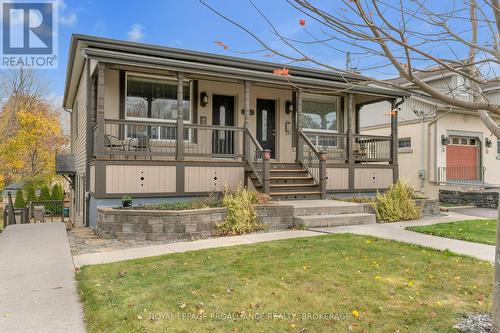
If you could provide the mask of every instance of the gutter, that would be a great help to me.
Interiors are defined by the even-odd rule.
[[[436,133],[436,138],[434,142],[434,161],[436,164],[437,160],[437,147],[438,143],[437,132],[437,121],[443,118],[453,111],[452,107],[449,107],[449,110],[445,113],[437,117],[428,124],[428,145],[426,146],[430,147],[431,143],[430,140],[431,130],[431,126],[434,125],[434,133]],[[436,180],[437,166],[438,165],[435,165],[434,172],[434,180],[427,180],[432,184],[438,184],[438,181]],[[429,148],[428,151],[427,170],[431,169],[430,157],[431,153]],[[437,109],[436,112],[440,110],[441,109]]]

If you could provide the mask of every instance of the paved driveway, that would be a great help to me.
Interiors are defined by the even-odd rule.
[[[475,217],[480,217],[487,218],[496,219],[498,215],[498,210],[494,209],[486,208],[450,208],[450,211],[465,215],[467,215]]]
[[[0,234],[0,332],[85,332],[82,308],[77,293],[75,284],[73,263],[66,234],[65,225],[61,223],[10,225]]]

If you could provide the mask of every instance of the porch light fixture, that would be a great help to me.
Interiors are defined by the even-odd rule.
[[[286,101],[285,106],[285,113],[287,114],[291,114],[289,113],[293,112],[294,108],[293,103],[290,101]]]
[[[492,146],[492,140],[488,138],[485,138],[485,145],[487,148],[491,148]]]
[[[449,138],[447,136],[443,135],[441,137],[441,144],[444,145],[448,145],[449,143]]]
[[[200,98],[200,104],[202,107],[206,107],[208,103],[208,96],[206,92],[204,90],[202,93],[201,91]]]

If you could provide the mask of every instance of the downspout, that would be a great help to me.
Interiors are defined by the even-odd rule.
[[[448,115],[452,111],[452,107],[449,107],[449,111],[448,111],[430,122],[429,121],[428,128],[428,145],[426,146],[430,147],[431,144],[430,140],[431,132],[431,126],[434,125],[434,126],[436,137],[434,141],[434,162],[437,163],[437,147],[438,143],[437,130],[437,121],[443,118]],[[437,165],[435,165],[434,171],[433,180],[430,179],[430,176],[428,181],[432,184],[436,184],[438,183],[436,179]],[[430,163],[430,157],[431,153],[429,148],[428,150],[427,170],[430,170],[431,166]],[[438,110],[440,109],[436,109],[436,115]]]

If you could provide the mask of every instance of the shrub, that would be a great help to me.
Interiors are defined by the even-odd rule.
[[[18,190],[16,194],[14,205],[15,208],[23,208],[27,206],[27,205],[24,199],[24,195],[22,190]]]
[[[391,185],[384,195],[377,194],[375,201],[371,204],[376,213],[377,221],[393,222],[407,220],[411,220],[421,218],[422,214],[421,209],[417,206],[413,200],[415,196],[414,191],[408,184],[403,181],[399,180],[395,184]]]
[[[39,201],[46,201],[51,200],[51,196],[49,187],[47,185],[43,185],[40,190]]]
[[[25,190],[27,194],[26,197],[26,201],[28,204],[34,201],[37,201],[38,199],[38,198],[35,192],[35,188],[32,186],[28,186]]]
[[[55,183],[52,188],[51,199],[52,200],[62,200],[64,199],[64,195],[62,187],[59,183]]]
[[[239,186],[236,190],[232,191],[225,189],[223,199],[222,201],[227,210],[227,215],[224,221],[216,225],[220,235],[236,235],[243,234],[265,229],[265,225],[257,222],[255,209],[253,205],[258,201],[257,195],[253,192]]]

